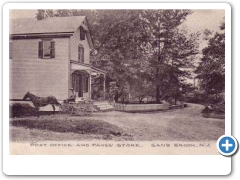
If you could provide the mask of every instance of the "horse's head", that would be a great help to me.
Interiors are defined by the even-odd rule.
[[[23,98],[24,102],[29,96],[29,91],[28,91]]]

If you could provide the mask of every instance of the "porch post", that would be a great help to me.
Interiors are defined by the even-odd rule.
[[[92,70],[90,70],[89,83],[89,98],[91,101],[91,80]]]
[[[104,76],[103,87],[104,97],[104,101],[106,97],[105,92],[106,94],[105,89],[105,77],[106,79],[105,74],[103,74]]]

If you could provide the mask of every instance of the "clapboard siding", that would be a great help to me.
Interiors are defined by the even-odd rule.
[[[87,39],[87,36],[85,36],[85,40],[80,40],[80,28],[78,28],[71,37],[70,39],[71,55],[70,54],[71,60],[79,61],[78,60],[78,45],[81,44],[83,46],[84,50],[84,63],[89,64],[90,64],[90,50],[89,43]]]
[[[13,58],[9,60],[10,62],[10,99],[19,99],[23,98],[24,94],[28,91],[39,96],[47,96],[51,95],[55,96],[58,100],[64,99],[68,97],[68,87],[69,57],[69,38],[60,38],[56,39],[52,39],[55,41],[55,58],[51,59],[38,59],[38,43],[41,39],[15,40],[13,40]]]

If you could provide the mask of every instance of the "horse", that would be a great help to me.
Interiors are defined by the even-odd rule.
[[[55,105],[60,106],[61,108],[61,104],[57,101],[56,97],[52,96],[43,97],[39,97],[29,92],[27,92],[23,98],[24,102],[28,97],[31,100],[36,110],[38,118],[39,116],[39,107],[43,107],[48,105],[51,104],[53,108],[54,113],[55,115]]]

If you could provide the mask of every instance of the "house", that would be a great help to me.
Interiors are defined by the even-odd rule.
[[[87,19],[85,16],[75,16],[71,17],[57,17],[25,19],[14,19],[10,20],[10,36],[9,45],[10,49],[9,53],[10,77],[10,101],[20,101],[27,91],[42,97],[51,95],[56,97],[60,101],[68,98],[71,94],[70,88],[73,87],[76,93],[77,97],[83,97],[87,99],[91,99],[91,77],[94,75],[99,74],[103,75],[105,79],[105,71],[92,66],[90,58],[90,52],[94,47],[92,38]],[[105,91],[105,81],[104,82],[104,93]]]

